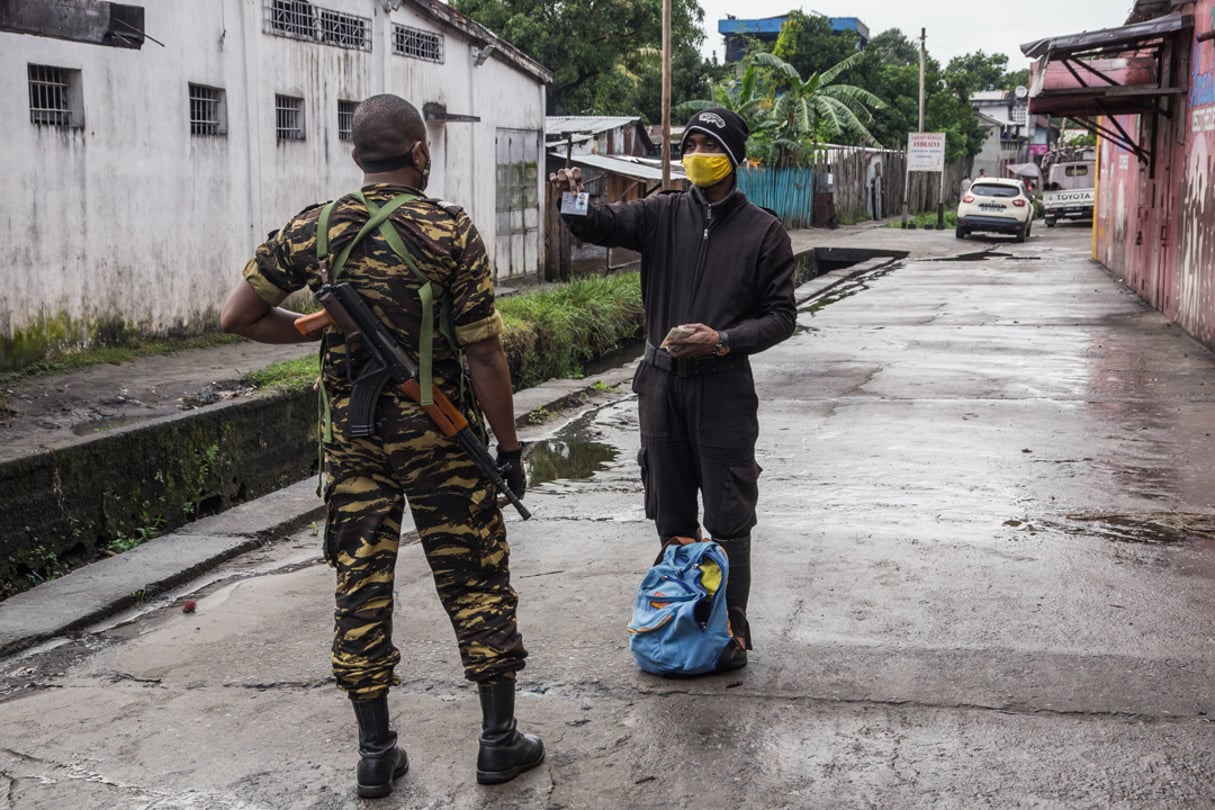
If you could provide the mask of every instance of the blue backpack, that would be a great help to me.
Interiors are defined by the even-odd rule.
[[[729,569],[728,557],[717,542],[677,538],[666,546],[654,566],[649,569],[640,586],[632,619],[628,627],[630,648],[639,667],[654,674],[671,676],[704,674],[715,670],[742,645],[732,632],[728,618],[725,592]]]

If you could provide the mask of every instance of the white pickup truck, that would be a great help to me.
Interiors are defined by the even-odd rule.
[[[1079,220],[1092,219],[1095,202],[1096,165],[1094,160],[1079,160],[1054,163],[1049,166],[1043,192],[1044,219],[1047,227],[1054,227],[1059,219],[1074,219]]]

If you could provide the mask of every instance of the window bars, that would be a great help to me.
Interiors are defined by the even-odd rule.
[[[267,33],[296,39],[319,42],[340,47],[367,51],[371,51],[370,19],[315,6],[306,0],[264,0],[264,29]]]
[[[320,40],[324,43],[346,48],[364,50],[370,50],[370,44],[367,21],[363,18],[330,10],[320,9]]]
[[[278,142],[291,141],[301,141],[305,140],[303,98],[276,94],[275,98],[276,126],[276,137]]]
[[[191,135],[222,135],[226,133],[223,112],[223,90],[216,88],[190,83],[189,88],[190,128]]]
[[[338,136],[341,141],[352,141],[352,122],[354,111],[357,106],[358,102],[345,100],[338,100]]]
[[[440,63],[444,61],[442,36],[435,33],[398,24],[393,24],[393,53],[400,55]]]
[[[30,107],[30,121],[35,124],[63,127],[73,126],[70,94],[72,75],[79,72],[57,67],[28,64],[28,76]]]
[[[305,0],[268,0],[265,10],[268,16],[269,31],[274,34],[308,40],[316,39],[316,21],[313,6]]]

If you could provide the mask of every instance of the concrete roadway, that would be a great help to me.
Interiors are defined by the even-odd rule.
[[[799,289],[804,306],[796,337],[754,359],[761,400],[761,520],[757,529],[752,614],[757,646],[745,671],[691,680],[665,680],[638,672],[624,633],[637,584],[657,548],[652,526],[644,520],[636,468],[636,414],[626,383],[600,393],[565,433],[548,424],[527,431],[547,468],[570,471],[591,448],[600,462],[591,476],[538,482],[526,495],[535,520],[509,519],[522,628],[532,656],[521,678],[520,726],[545,737],[546,764],[504,787],[479,787],[474,775],[478,711],[417,544],[404,546],[398,568],[397,642],[404,656],[392,710],[413,765],[390,799],[365,804],[353,796],[356,732],[350,707],[332,685],[328,664],[332,575],[319,560],[315,525],[268,543],[167,594],[65,640],[0,660],[0,808],[591,808],[1167,808],[1215,806],[1215,655],[1212,650],[1215,562],[1215,357],[1149,309],[1089,259],[1086,229],[1040,228],[1027,244],[875,229],[819,235],[820,244],[913,249],[911,260],[857,275],[841,270]],[[238,536],[261,524],[277,502],[271,497],[183,537]],[[599,376],[607,389],[630,375],[624,366]],[[961,251],[987,254],[958,261],[936,260]],[[297,486],[286,500],[314,508]]]

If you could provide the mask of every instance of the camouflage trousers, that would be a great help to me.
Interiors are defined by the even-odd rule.
[[[348,438],[348,397],[334,396],[330,402],[334,441],[325,444],[327,525],[325,535],[325,558],[336,571],[335,621],[331,660],[338,686],[357,700],[375,698],[400,681],[394,673],[401,654],[393,644],[394,578],[404,506],[408,503],[441,601],[454,628],[466,678],[477,683],[515,677],[527,654],[516,626],[517,596],[510,583],[509,552],[503,519],[492,487],[456,442],[442,435],[415,402],[387,392],[377,404],[376,435],[363,439]]]

